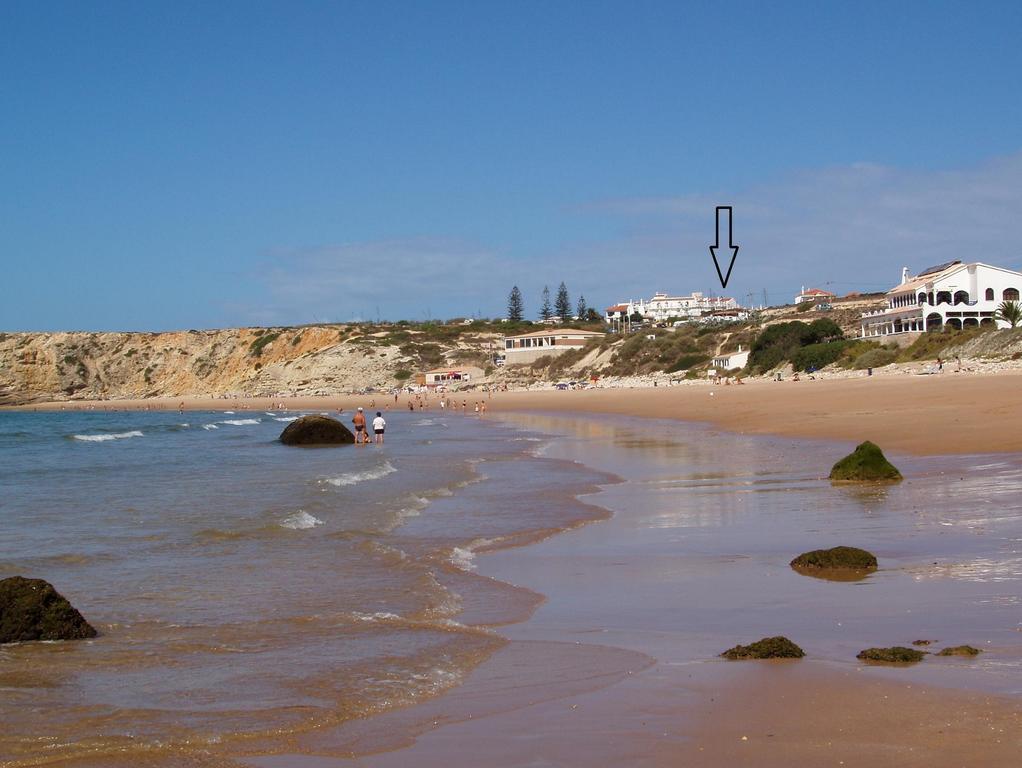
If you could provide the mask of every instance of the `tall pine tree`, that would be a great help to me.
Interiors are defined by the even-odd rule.
[[[587,320],[587,310],[588,308],[584,296],[580,293],[576,308],[576,315],[579,321],[584,322]]]
[[[562,281],[559,286],[557,296],[555,302],[555,314],[559,316],[562,323],[570,321],[571,317],[571,304],[568,292],[564,282]]]
[[[539,315],[540,319],[545,321],[550,319],[553,314],[553,310],[550,299],[550,292],[548,286],[544,286],[542,294],[542,301]]]
[[[524,307],[522,295],[517,285],[514,285],[509,295],[507,305],[507,317],[509,322],[521,322],[524,318]]]

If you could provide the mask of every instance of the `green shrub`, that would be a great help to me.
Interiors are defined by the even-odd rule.
[[[709,358],[706,356],[698,354],[688,354],[680,357],[669,367],[665,370],[669,373],[677,372],[683,370],[687,370],[706,362]]]
[[[791,360],[794,370],[799,371],[819,370],[836,361],[840,356],[848,343],[844,341],[836,341],[832,342],[811,344],[798,349],[792,356]]]
[[[405,369],[399,369],[394,372],[394,376],[395,380],[400,381],[405,381],[412,377],[412,371]]]
[[[854,364],[854,368],[861,370],[869,368],[879,368],[890,364],[896,361],[898,354],[896,351],[884,348],[878,348],[866,352],[856,357]]]
[[[261,332],[251,343],[249,349],[249,355],[256,357],[260,357],[264,349],[281,335],[280,332],[265,333]]]
[[[948,347],[964,343],[987,331],[987,328],[980,327],[961,330],[948,329],[923,333],[915,342],[901,352],[898,357],[898,361],[907,362],[934,359],[939,356]]]
[[[820,318],[809,324],[797,320],[773,325],[763,330],[753,343],[750,350],[749,369],[755,372],[765,372],[787,361],[794,361],[795,354],[804,347],[838,341],[843,338],[843,333],[838,325],[828,318]],[[802,358],[806,365],[814,365],[815,358]],[[824,352],[817,350],[810,354],[828,356],[831,350]],[[836,355],[826,362],[834,362]],[[835,351],[840,354],[844,346]],[[815,367],[823,367],[817,363]]]

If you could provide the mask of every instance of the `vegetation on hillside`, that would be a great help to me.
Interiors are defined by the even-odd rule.
[[[772,325],[763,330],[752,344],[748,367],[753,373],[765,373],[789,361],[799,370],[806,370],[810,367],[820,368],[836,360],[847,345],[844,341],[844,334],[839,326],[830,318],[819,318],[808,324],[798,320]]]

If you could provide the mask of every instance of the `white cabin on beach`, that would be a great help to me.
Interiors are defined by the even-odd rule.
[[[916,276],[910,276],[907,267],[903,269],[901,283],[887,292],[887,308],[863,314],[861,320],[861,337],[869,338],[917,332],[985,326],[1007,327],[1007,322],[995,320],[995,313],[1003,301],[1018,301],[1022,287],[1022,272],[977,262],[967,263],[955,261],[927,268]]]
[[[421,386],[432,387],[466,383],[470,382],[475,377],[479,377],[484,373],[481,369],[473,367],[466,368],[448,368],[434,369],[421,374],[422,381],[417,383]]]
[[[726,371],[738,368],[738,369],[745,368],[748,362],[750,350],[743,350],[740,345],[736,352],[719,355],[713,358],[712,365],[713,369],[720,371]]]
[[[569,328],[558,328],[514,336],[504,337],[504,351],[507,365],[530,363],[543,356],[560,354],[569,350],[582,348],[590,339],[604,337],[605,333]]]

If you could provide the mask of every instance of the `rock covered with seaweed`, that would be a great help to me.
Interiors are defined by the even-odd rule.
[[[829,477],[830,481],[843,482],[893,482],[902,480],[902,476],[898,469],[887,460],[882,451],[877,445],[869,441],[864,441],[850,454],[833,465]]]
[[[792,658],[801,658],[805,655],[803,650],[789,639],[783,636],[775,636],[762,639],[748,645],[738,645],[723,652],[721,656],[730,660]]]
[[[291,446],[331,445],[352,444],[356,441],[353,433],[344,425],[336,419],[320,415],[309,415],[300,418],[292,422],[284,429],[279,438],[283,444]]]
[[[83,639],[96,636],[97,632],[71,604],[50,584],[43,580],[13,576],[0,581],[0,643]]]

